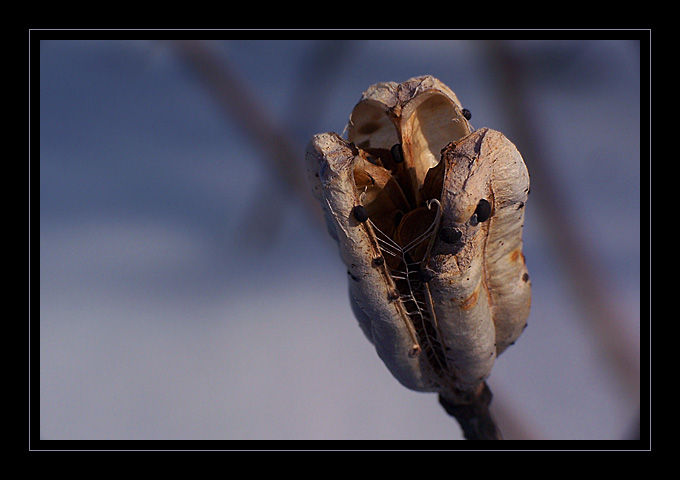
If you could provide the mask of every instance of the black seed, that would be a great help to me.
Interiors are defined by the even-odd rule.
[[[361,205],[356,205],[353,210],[353,214],[356,220],[359,222],[363,223],[367,221],[369,217],[368,218],[368,213],[366,209]]]
[[[469,121],[471,118],[471,112],[467,109],[462,109],[462,113],[465,118]]]
[[[431,281],[434,277],[435,276],[435,272],[429,268],[425,267],[420,270],[418,274],[420,282],[425,283],[427,283]]]
[[[491,215],[491,205],[487,200],[481,199],[476,208],[473,218],[476,214],[476,221],[480,223],[486,221]]]
[[[402,163],[404,160],[402,145],[398,143],[392,146],[390,151],[392,156],[393,161],[398,164]]]
[[[373,261],[374,265],[377,266],[382,266],[385,262],[384,257],[380,256],[381,257],[376,257]]]
[[[522,277],[522,281],[527,282],[529,280],[529,276],[528,273],[525,272]]]
[[[461,239],[462,235],[461,231],[452,227],[444,227],[440,230],[439,235],[442,241],[448,244],[455,244]]]
[[[475,211],[470,218],[470,225],[474,226],[480,223],[487,221],[491,215],[491,204],[482,198],[477,205]]]

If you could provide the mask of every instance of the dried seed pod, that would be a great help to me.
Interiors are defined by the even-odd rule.
[[[380,83],[368,88],[352,112],[345,140],[333,132],[314,135],[307,150],[307,169],[312,189],[323,208],[329,232],[338,242],[342,258],[350,271],[350,300],[359,324],[390,371],[403,385],[415,390],[440,392],[449,404],[466,404],[480,397],[496,356],[517,339],[526,323],[530,302],[530,284],[521,249],[524,210],[530,179],[520,153],[501,133],[484,128],[474,132],[468,121],[470,116],[450,89],[433,77],[423,76],[401,83]]]

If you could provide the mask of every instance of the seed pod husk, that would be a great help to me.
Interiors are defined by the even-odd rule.
[[[524,209],[530,180],[521,156],[513,144],[499,132],[485,128],[474,131],[455,94],[435,78],[426,75],[400,83],[388,82],[374,85],[365,92],[350,116],[346,140],[332,132],[313,136],[306,153],[308,177],[314,193],[323,208],[329,232],[338,243],[341,256],[348,269],[351,304],[360,326],[394,376],[404,385],[414,390],[440,392],[451,404],[463,404],[480,395],[497,355],[516,340],[526,324],[530,303],[530,284],[521,249]]]

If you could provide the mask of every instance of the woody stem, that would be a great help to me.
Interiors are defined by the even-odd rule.
[[[503,440],[502,435],[493,418],[490,412],[489,407],[493,396],[488,386],[485,382],[480,393],[472,403],[460,404],[454,403],[441,394],[439,396],[439,401],[447,413],[452,416],[457,420],[463,431],[464,435],[467,440]]]

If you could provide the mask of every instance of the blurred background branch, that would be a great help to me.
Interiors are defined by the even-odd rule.
[[[531,193],[541,219],[540,223],[559,262],[574,296],[580,303],[582,325],[589,329],[600,348],[603,359],[616,379],[623,393],[631,398],[634,403],[639,403],[640,372],[638,347],[622,328],[620,319],[621,311],[613,306],[616,302],[615,296],[607,286],[611,284],[601,270],[601,264],[591,247],[580,233],[583,228],[573,214],[559,179],[554,174],[546,160],[550,153],[546,145],[545,132],[541,122],[541,115],[530,90],[531,69],[523,63],[523,58],[513,48],[511,43],[500,41],[485,42],[488,61],[492,68],[506,120],[511,130],[508,134],[519,147],[530,171],[532,184]],[[575,156],[579,154],[578,139],[574,139]]]
[[[270,247],[280,230],[286,211],[292,202],[320,220],[320,212],[313,207],[313,199],[307,187],[302,164],[304,149],[294,141],[293,120],[287,126],[276,122],[255,92],[251,90],[246,80],[240,77],[225,58],[219,56],[210,43],[198,40],[172,41],[175,51],[194,71],[198,80],[202,82],[214,99],[260,152],[266,169],[269,174],[262,179],[262,183],[248,203],[249,212],[244,216],[245,222],[238,230],[244,233],[237,239],[241,247],[253,249]],[[292,117],[297,117],[297,106],[293,104],[290,112]]]
[[[276,121],[258,95],[250,88],[246,79],[239,76],[225,57],[218,54],[210,43],[198,40],[171,41],[176,52],[195,72],[198,79],[203,83],[226,114],[231,117],[261,154],[270,175],[263,179],[263,184],[251,200],[249,208],[251,213],[245,215],[246,222],[239,230],[245,233],[240,236],[241,246],[253,249],[270,247],[280,228],[287,209],[293,202],[307,212],[321,225],[323,220],[307,185],[304,169],[304,146],[298,139],[310,137],[309,132],[315,129],[331,97],[335,83],[341,77],[340,72],[349,56],[356,46],[356,42],[349,40],[320,40],[315,42],[312,51],[303,59],[286,108],[288,119],[285,125]]]
[[[291,136],[285,127],[276,123],[267,112],[266,106],[261,104],[254,92],[249,88],[245,79],[240,79],[227,62],[215,53],[209,43],[197,40],[172,42],[176,50],[184,60],[193,67],[199,79],[209,88],[215,100],[229,115],[234,117],[236,123],[251,142],[263,151],[263,158],[268,168],[272,170],[281,183],[300,199],[312,198],[305,184],[305,178],[300,168],[300,157],[302,150],[291,141]],[[303,201],[303,206],[309,202]]]

